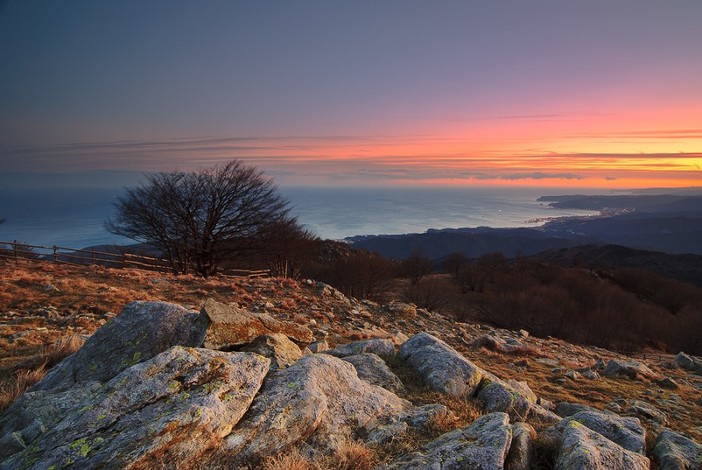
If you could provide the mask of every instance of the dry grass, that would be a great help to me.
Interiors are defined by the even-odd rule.
[[[311,460],[304,456],[297,446],[273,456],[264,457],[260,467],[263,470],[370,470],[376,466],[378,459],[376,451],[359,442],[349,438],[339,443],[336,449],[332,454]]]
[[[65,358],[71,355],[77,351],[83,346],[84,342],[83,338],[79,335],[72,335],[61,338],[50,346],[45,348],[45,350],[42,355],[44,358],[44,362],[43,367],[48,369],[57,364]]]
[[[266,457],[263,461],[261,467],[262,470],[314,470],[315,468],[310,461],[307,460],[297,448],[292,448],[292,449],[274,456]]]
[[[369,470],[375,467],[377,460],[377,453],[372,449],[360,442],[349,439],[340,444],[333,454],[322,462],[324,468],[332,470]]]
[[[8,407],[30,387],[40,381],[46,373],[46,369],[43,366],[33,370],[23,370],[17,371],[14,375],[14,380],[0,389],[0,413]]]

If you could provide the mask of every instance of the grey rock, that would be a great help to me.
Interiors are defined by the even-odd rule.
[[[299,347],[283,334],[279,333],[271,333],[257,338],[252,342],[244,346],[241,350],[256,353],[271,359],[270,370],[276,370],[291,366],[301,358],[303,354]]]
[[[359,377],[360,378],[371,384],[379,386],[391,391],[396,392],[402,391],[404,387],[401,381],[389,368],[385,362],[380,357],[375,354],[369,353],[363,353],[349,356],[342,357],[343,360],[352,364],[355,368]]]
[[[339,436],[350,435],[361,427],[368,432],[388,422],[411,407],[411,403],[398,397],[393,393],[359,379],[353,366],[349,363],[327,354],[315,354],[304,357],[292,366],[269,375],[265,385],[254,401],[246,416],[228,436],[220,451],[222,461],[228,461],[230,469],[279,452],[290,445],[304,440],[313,441],[315,448],[321,451],[327,450]]]
[[[368,339],[370,340],[357,341],[329,350],[323,352],[338,357],[342,357],[364,353],[372,353],[381,356],[395,356],[395,347],[393,342],[389,339]]]
[[[326,351],[330,349],[329,345],[326,340],[319,340],[321,341],[316,341],[310,344],[307,348],[313,353],[320,353]]]
[[[492,413],[481,417],[465,428],[457,429],[441,436],[415,452],[400,457],[383,468],[387,470],[404,470],[427,469],[447,470],[470,469],[503,469],[505,464],[512,437],[512,429],[507,415],[503,413]]]
[[[68,461],[76,468],[152,468],[172,464],[186,469],[202,464],[222,444],[222,439],[244,414],[261,384],[268,370],[269,360],[253,353],[229,353],[176,346],[119,374],[94,393],[81,407],[70,410],[62,420],[21,452],[4,461],[0,466],[3,470],[22,467],[32,469],[63,468]]]
[[[690,439],[669,429],[665,429],[661,433],[658,438],[654,447],[653,453],[659,465],[659,470],[697,470],[702,469],[702,446]]]
[[[571,416],[583,411],[600,412],[600,411],[590,406],[579,403],[564,402],[560,402],[556,405],[555,412],[556,414],[562,417],[566,417]]]
[[[580,374],[576,371],[574,370],[567,370],[564,375],[568,378],[575,381],[579,379],[580,378]]]
[[[630,412],[640,417],[663,425],[667,424],[668,420],[667,415],[653,406],[645,402],[638,400],[633,400],[630,405]]]
[[[97,382],[90,382],[64,391],[46,390],[26,392],[7,409],[0,419],[0,442],[7,442],[0,447],[0,461],[18,450],[31,443],[36,437],[47,429],[51,428],[64,418],[69,411],[82,405],[101,385]],[[37,423],[39,427],[39,434],[30,430],[37,430]]]
[[[206,317],[177,305],[161,302],[132,302],[123,308],[120,315],[111,320],[95,332],[76,353],[67,358],[51,370],[43,379],[29,390],[33,391],[54,389],[65,390],[80,382],[105,382],[129,367],[149,359],[173,346],[179,345],[197,347],[202,344],[209,322]]]
[[[657,375],[646,365],[637,361],[619,361],[614,359],[609,361],[603,371],[603,375],[610,378],[619,378],[623,377],[635,380],[647,379],[649,380],[656,379]]]
[[[512,440],[505,468],[512,470],[529,470],[533,457],[533,445],[537,435],[533,427],[526,423],[516,423],[512,425]]]
[[[570,470],[585,470],[596,469],[619,470],[650,470],[650,464],[649,459],[637,453],[629,451],[601,435],[574,420],[570,420],[563,432],[555,465],[555,469]]]
[[[400,420],[406,423],[413,428],[424,430],[430,430],[437,421],[449,417],[453,414],[450,409],[444,405],[440,404],[429,404],[427,405],[419,406],[411,409],[400,416]]]
[[[590,380],[596,380],[600,378],[600,376],[596,371],[592,370],[587,370],[582,373],[583,377],[584,377]]]
[[[239,308],[234,305],[226,305],[208,298],[201,310],[201,314],[209,319],[211,324],[204,339],[203,346],[209,349],[220,349],[247,344],[259,336],[271,333],[281,333],[293,340],[300,343],[311,343],[314,338],[311,330],[305,326],[290,322],[277,320],[265,313],[254,313]]]
[[[697,359],[681,351],[676,355],[674,360],[677,365],[682,368],[689,371],[693,372],[699,369],[702,365],[702,360]]]
[[[678,383],[673,380],[673,379],[669,377],[666,377],[661,380],[657,381],[658,385],[663,388],[674,390],[679,388],[679,387]]]
[[[399,357],[416,370],[430,388],[439,392],[455,396],[473,396],[477,389],[483,377],[483,371],[462,356],[443,341],[427,333],[419,333],[403,344],[398,353]]]
[[[537,405],[537,398],[525,382],[518,382],[514,380],[505,381],[493,376],[482,380],[477,398],[483,402],[487,413],[498,411],[507,413],[513,421],[523,422],[528,420],[546,424],[552,424],[557,422],[561,419],[551,412]]]
[[[639,419],[631,417],[620,417],[610,413],[591,411],[581,411],[559,422],[558,428],[562,430],[566,428],[571,421],[575,421],[585,426],[630,451],[645,455],[646,447],[645,439],[646,435],[645,429],[641,425]]]
[[[379,426],[372,429],[368,432],[364,440],[364,443],[372,446],[383,445],[393,440],[406,433],[409,428],[408,423],[401,421],[396,421],[388,424]]]

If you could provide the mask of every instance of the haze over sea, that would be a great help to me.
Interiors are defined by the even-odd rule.
[[[570,192],[566,189],[512,188],[347,188],[280,188],[281,193],[290,200],[293,212],[300,222],[324,238],[337,239],[357,235],[423,232],[431,228],[451,228],[484,226],[497,227],[532,227],[540,224],[529,220],[551,217],[593,214],[587,211],[552,209],[536,200],[543,194],[562,194]],[[107,232],[104,227],[105,220],[115,212],[113,204],[122,193],[123,189],[50,188],[46,189],[0,189],[0,216],[8,220],[0,228],[0,241],[19,241],[35,245],[55,245],[72,248],[79,248],[103,244],[128,244],[132,241]]]

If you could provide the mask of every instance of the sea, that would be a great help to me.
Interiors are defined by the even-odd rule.
[[[279,192],[290,201],[291,212],[304,226],[323,238],[338,240],[357,235],[420,233],[432,229],[474,227],[538,227],[550,218],[566,216],[597,214],[590,211],[552,209],[536,199],[543,195],[573,194],[574,190],[565,188],[527,188],[505,187],[450,188],[428,187],[417,188],[401,187],[348,188],[318,187],[280,187]],[[0,225],[0,242],[17,241],[33,245],[78,248],[108,244],[131,244],[132,240],[112,234],[105,229],[105,221],[113,215],[118,198],[124,194],[124,188],[48,188],[44,189],[0,188],[0,217],[7,221]],[[579,190],[578,193],[593,193]]]

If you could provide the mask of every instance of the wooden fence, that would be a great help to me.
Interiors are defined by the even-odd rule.
[[[122,247],[114,246],[115,252],[101,251],[93,249],[75,249],[54,245],[50,246],[34,245],[14,241],[10,242],[0,240],[0,261],[5,260],[15,264],[36,262],[40,261],[79,266],[96,265],[121,269],[140,269],[161,272],[173,272],[170,263],[167,259],[125,251]],[[229,269],[219,274],[227,276],[256,278],[270,276],[270,270]]]

